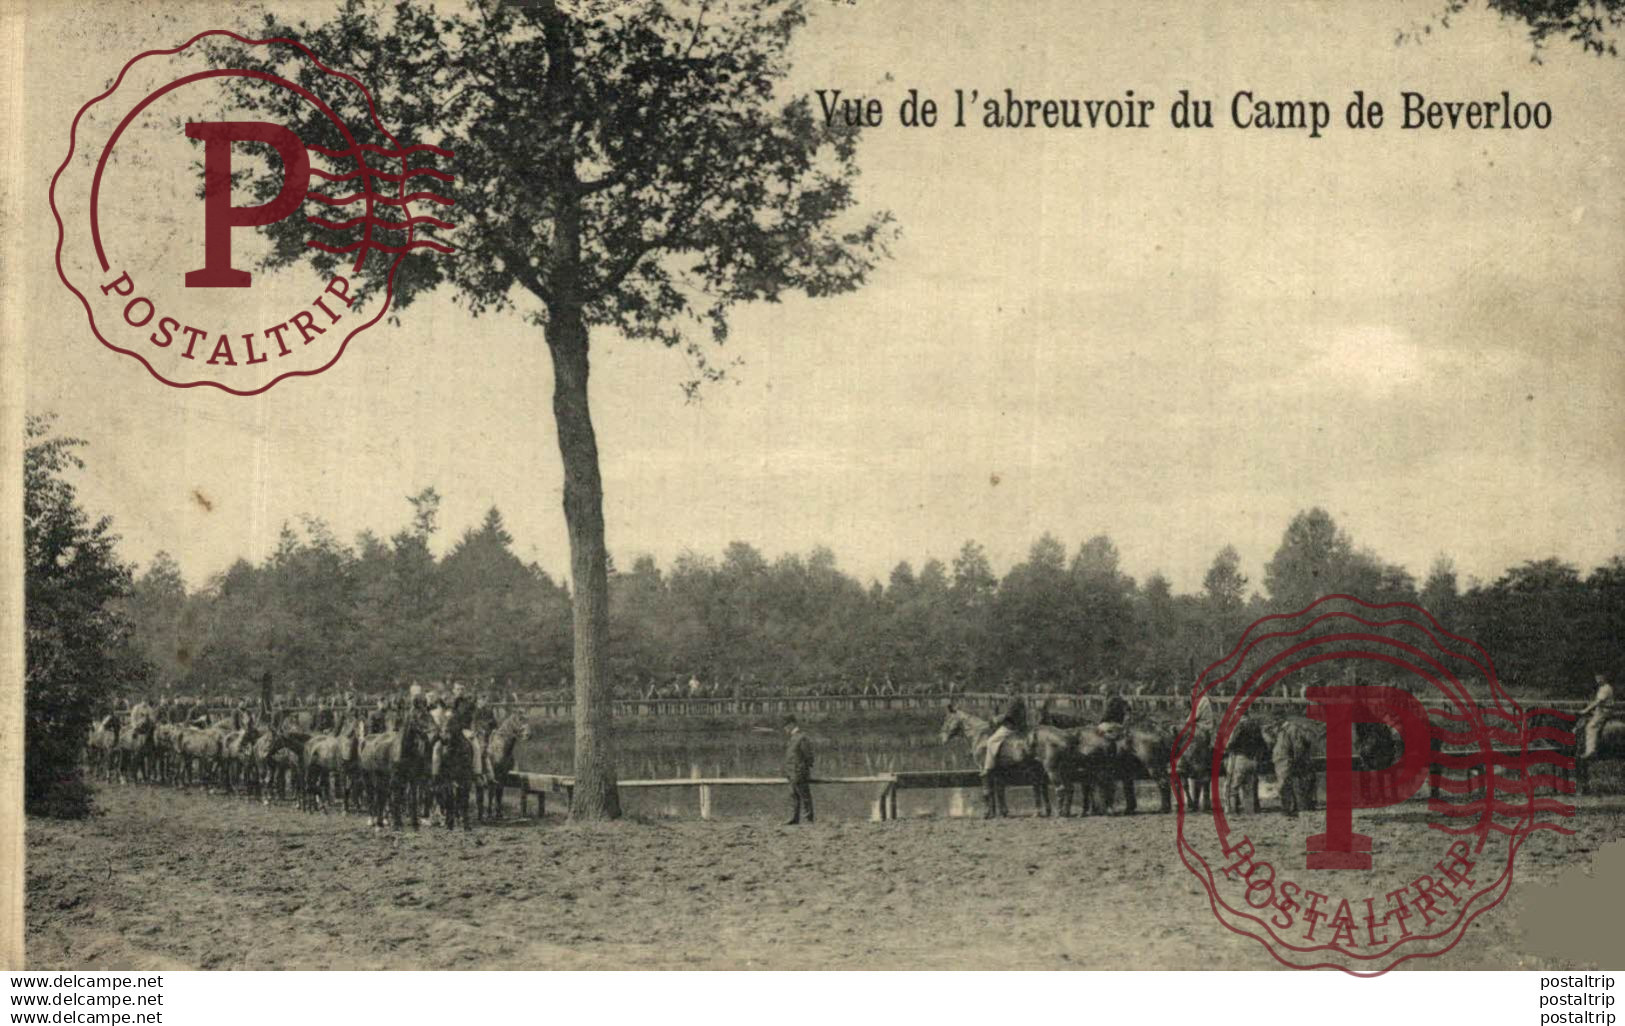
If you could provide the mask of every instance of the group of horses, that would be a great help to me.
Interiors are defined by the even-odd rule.
[[[1197,726],[1180,749],[1180,724],[1160,722],[1106,726],[1045,711],[1033,731],[1007,735],[984,782],[984,815],[990,818],[1007,815],[1006,787],[1031,783],[1039,815],[1072,816],[1074,787],[1080,795],[1079,815],[1110,813],[1120,792],[1126,814],[1137,811],[1136,781],[1149,779],[1159,787],[1162,812],[1171,812],[1174,768],[1182,784],[1184,801],[1195,812],[1211,801],[1213,754],[1211,734]],[[1245,719],[1235,730],[1225,751],[1221,792],[1230,812],[1261,811],[1259,777],[1273,767],[1284,814],[1315,810],[1322,725],[1301,715],[1284,715],[1265,720]],[[970,744],[973,756],[981,766],[995,724],[950,704],[939,735],[944,744],[961,737]],[[1363,730],[1355,741],[1363,765],[1385,766],[1393,762],[1395,741],[1386,729]]]
[[[1005,791],[1008,784],[1031,785],[1039,815],[1072,815],[1074,786],[1082,796],[1079,814],[1110,812],[1119,791],[1126,813],[1136,812],[1136,781],[1152,780],[1160,789],[1162,812],[1171,811],[1174,769],[1181,783],[1186,806],[1196,812],[1212,802],[1213,734],[1198,723],[1181,745],[1182,723],[1159,721],[1110,727],[1045,711],[1033,731],[1008,735],[996,754],[992,771],[985,776],[984,813],[988,818],[1007,815]],[[1325,725],[1299,714],[1245,716],[1227,741],[1221,768],[1221,797],[1231,813],[1260,812],[1259,778],[1271,771],[1278,786],[1281,811],[1289,816],[1315,809]],[[1576,758],[1583,724],[1534,715],[1527,725],[1535,729],[1529,751],[1561,755],[1564,759],[1534,759],[1534,764],[1571,783],[1575,794],[1588,791],[1592,762],[1625,759],[1625,721],[1611,718],[1602,729],[1597,750],[1591,758]],[[1380,770],[1395,764],[1403,750],[1397,733],[1382,723],[1355,723],[1354,756],[1362,770]],[[950,704],[939,735],[942,744],[963,737],[981,767],[995,724]],[[1486,771],[1482,765],[1467,768],[1469,782]],[[1569,741],[1553,741],[1551,731],[1558,731]]]
[[[242,793],[267,803],[292,797],[303,811],[319,811],[340,807],[346,812],[365,811],[374,827],[402,828],[404,818],[415,828],[437,811],[446,828],[471,828],[471,814],[481,820],[502,818],[504,786],[520,744],[531,735],[526,717],[516,712],[485,730],[467,730],[452,718],[402,714],[382,724],[383,730],[369,731],[363,716],[337,717],[328,729],[303,728],[297,721],[282,721],[263,727],[242,714],[178,723],[158,722],[151,707],[140,703],[124,715],[110,714],[93,723],[85,748],[91,772],[104,780],[207,787],[229,795]]]

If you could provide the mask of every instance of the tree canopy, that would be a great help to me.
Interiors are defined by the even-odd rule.
[[[130,627],[122,602],[132,591],[131,568],[118,560],[110,518],[94,519],[83,509],[68,473],[84,466],[78,454],[83,440],[54,435],[50,417],[29,417],[24,465],[25,683],[25,801],[29,812],[73,816],[89,810],[89,793],[79,773],[85,737],[95,717],[108,711],[114,694],[140,692],[147,684],[148,666],[131,644]],[[173,596],[173,583],[155,563],[150,594]]]
[[[1180,595],[1159,572],[1138,583],[1119,569],[1116,546],[1099,534],[1071,548],[1048,534],[1000,576],[979,544],[967,541],[951,564],[929,556],[898,562],[885,581],[866,581],[843,570],[828,547],[769,558],[752,544],[736,541],[716,556],[687,552],[665,567],[643,554],[609,576],[612,690],[622,699],[685,687],[695,677],[711,695],[926,689],[997,690],[1015,686],[1072,691],[1112,680],[1165,693],[1187,688],[1203,668],[1229,651],[1247,624],[1268,612],[1295,612],[1304,588],[1288,588],[1289,601],[1249,594],[1235,547],[1221,547],[1199,591]],[[571,656],[569,595],[542,567],[518,558],[500,512],[492,508],[437,558],[423,504],[402,504],[402,526],[387,543],[371,531],[344,545],[320,521],[308,520],[259,565],[240,561],[191,592],[178,592],[179,568],[161,555],[138,577],[128,606],[139,643],[165,686],[192,691],[249,690],[267,669],[283,696],[459,678],[508,696],[569,698]],[[1485,644],[1514,693],[1579,695],[1598,669],[1619,668],[1625,645],[1625,563],[1616,558],[1586,574],[1554,558],[1518,564],[1496,580],[1459,590],[1453,565],[1443,557],[1430,572],[1420,603],[1450,629]],[[1352,542],[1323,511],[1310,510],[1289,524],[1272,566],[1294,566],[1306,534]],[[262,648],[264,637],[242,628],[255,621],[305,633],[301,642]],[[1386,597],[1417,601],[1415,590]]]
[[[419,237],[451,229],[407,216],[390,227],[368,220],[366,240],[390,238],[406,250],[392,281],[397,312],[442,284],[474,314],[516,308],[541,330],[554,370],[552,408],[563,469],[563,510],[570,540],[576,736],[572,816],[618,817],[608,676],[612,658],[602,480],[588,389],[592,329],[687,349],[694,372],[685,388],[716,377],[704,342],[724,343],[736,304],[842,293],[863,285],[890,238],[889,214],[855,215],[856,131],[816,119],[808,96],[782,97],[792,35],[806,22],[807,0],[631,3],[588,15],[562,10],[555,0],[521,4],[476,0],[468,14],[448,14],[405,0],[390,7],[349,0],[338,17],[320,25],[265,20],[266,35],[300,39],[330,65],[362,74],[377,104],[370,112],[359,93],[337,103],[344,122],[369,126],[374,112],[405,147],[437,147],[458,178],[455,251],[414,249]],[[332,122],[293,93],[237,78],[239,100],[294,127],[303,140],[345,155],[322,173],[329,179],[392,173],[354,150]],[[329,238],[308,239],[309,225],[291,218],[272,227],[271,267],[305,261],[331,272],[349,229],[328,224]],[[315,86],[322,72],[287,50],[229,48],[234,62]],[[402,150],[393,202],[408,216],[411,178]],[[376,290],[391,262],[373,261],[357,287]],[[252,184],[263,200],[281,189],[280,175],[259,175]],[[436,181],[450,181],[445,167],[418,172]]]

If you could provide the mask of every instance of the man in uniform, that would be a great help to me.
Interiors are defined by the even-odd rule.
[[[787,715],[783,718],[782,725],[788,739],[785,760],[785,772],[790,785],[791,816],[786,825],[800,824],[803,810],[808,823],[814,822],[814,811],[810,783],[814,755],[810,740],[801,730],[794,715]]]
[[[996,787],[993,776],[999,752],[1006,740],[1013,734],[1025,734],[1029,726],[1025,702],[1019,693],[1013,696],[998,719],[984,746],[983,761],[980,773],[984,795],[985,810],[984,817],[991,819],[997,815]]]
[[[317,698],[316,710],[312,720],[312,732],[334,732],[335,724],[334,718],[336,714],[325,695]]]
[[[464,684],[457,682],[452,685],[452,694],[449,705],[450,714],[455,729],[461,731],[472,729],[474,714],[473,700],[465,692]]]
[[[1582,717],[1589,715],[1585,725],[1583,749],[1580,758],[1585,759],[1592,758],[1596,753],[1604,724],[1611,714],[1614,700],[1614,691],[1606,675],[1598,672],[1595,677],[1598,688],[1593,701],[1578,714]]]
[[[1128,714],[1128,704],[1120,688],[1116,688],[1107,700],[1102,718],[1101,728],[1103,733],[1109,733],[1123,725],[1126,721]]]
[[[1199,730],[1205,730],[1211,735],[1216,728],[1217,714],[1217,703],[1221,697],[1218,692],[1218,686],[1214,685],[1201,695],[1196,705],[1195,712],[1196,725]]]

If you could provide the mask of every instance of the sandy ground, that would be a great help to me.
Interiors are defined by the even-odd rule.
[[[27,942],[29,962],[38,967],[100,969],[191,968],[1275,968],[1257,944],[1223,931],[1175,854],[1171,816],[1075,820],[920,820],[884,823],[839,821],[789,828],[762,821],[639,821],[573,826],[557,816],[449,834],[442,829],[376,834],[359,819],[138,785],[103,790],[104,815],[81,823],[31,821],[28,836]],[[1574,837],[1537,833],[1518,860],[1517,884],[1505,904],[1479,919],[1455,952],[1410,964],[1422,968],[1548,968],[1577,966],[1540,949],[1523,926],[1525,907],[1625,833],[1625,798],[1582,798]],[[1253,820],[1259,831],[1286,831],[1286,820],[1270,815]]]

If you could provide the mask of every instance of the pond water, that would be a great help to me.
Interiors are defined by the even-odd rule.
[[[617,770],[622,780],[764,777],[781,776],[786,739],[776,719],[624,718],[616,721]],[[938,740],[943,716],[936,710],[876,710],[835,713],[821,718],[803,717],[803,728],[813,742],[816,758],[814,777],[868,776],[896,772],[976,769],[968,744],[960,737],[945,745]],[[573,727],[567,722],[533,723],[531,740],[519,750],[516,769],[566,775],[573,773]],[[784,786],[712,787],[712,817],[724,818],[785,816],[789,789]],[[620,793],[624,812],[636,816],[690,818],[699,816],[699,789],[691,785],[657,788],[625,788]],[[897,809],[900,818],[981,815],[981,796],[978,789],[900,790]],[[820,817],[864,820],[872,816],[880,783],[814,785],[814,796]],[[1029,815],[1034,809],[1031,788],[1013,786],[1007,793],[1012,815]],[[1620,763],[1599,765],[1594,781],[1600,790],[1618,790]],[[1152,782],[1140,781],[1136,796],[1142,810],[1158,808],[1161,798]],[[1267,808],[1275,808],[1276,788],[1267,778],[1260,786]],[[1425,787],[1413,800],[1426,801]]]

